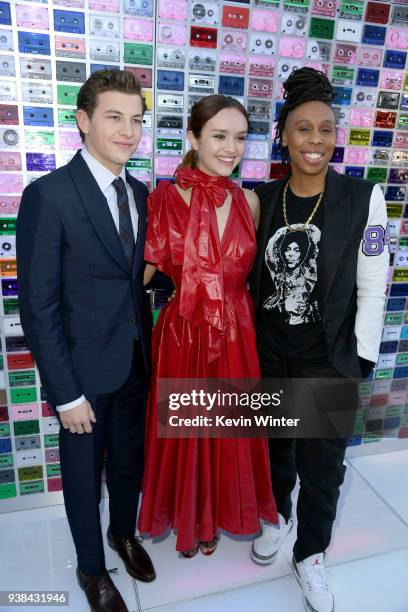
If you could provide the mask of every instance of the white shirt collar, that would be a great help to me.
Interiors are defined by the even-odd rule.
[[[86,148],[87,147],[83,146],[81,153],[99,187],[103,193],[111,186],[112,182],[116,179],[118,175],[116,175],[109,170],[101,163],[92,156]],[[126,185],[126,175],[125,166],[123,166],[121,172],[119,176],[123,179]]]

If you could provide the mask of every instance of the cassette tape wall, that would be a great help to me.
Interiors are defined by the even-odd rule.
[[[332,162],[338,171],[379,183],[384,190],[389,212],[393,251],[381,354],[373,380],[361,386],[362,404],[351,445],[408,436],[408,313],[408,217],[407,194],[408,158],[408,79],[406,70],[408,43],[408,2],[328,0],[262,0],[250,1],[180,0],[107,0],[0,1],[0,209],[1,338],[3,377],[0,392],[0,495],[3,510],[39,505],[61,498],[57,420],[48,404],[20,325],[15,250],[15,222],[23,187],[41,175],[67,162],[81,145],[74,118],[76,97],[81,83],[91,72],[105,67],[129,69],[141,80],[148,107],[142,142],[127,169],[151,187],[157,179],[171,177],[186,149],[186,127],[190,105],[208,93],[219,92],[240,98],[248,109],[251,121],[245,157],[234,177],[249,188],[261,180],[280,177],[283,169],[272,146],[274,123],[282,101],[282,82],[296,66],[309,65],[325,71],[334,84],[338,139]]]

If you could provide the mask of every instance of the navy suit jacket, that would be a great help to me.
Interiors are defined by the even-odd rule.
[[[83,394],[89,398],[115,391],[126,381],[132,362],[136,323],[139,331],[146,369],[150,371],[151,313],[143,285],[144,247],[146,231],[146,202],[148,191],[145,185],[127,174],[127,180],[133,190],[138,213],[138,232],[132,269],[128,266],[119,236],[105,198],[79,151],[67,165],[34,182],[24,190],[17,220],[17,258],[19,289],[20,316],[26,339],[36,361],[49,403],[58,405],[70,402]]]

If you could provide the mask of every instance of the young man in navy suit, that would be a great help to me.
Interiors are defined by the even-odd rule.
[[[38,367],[48,402],[56,407],[60,421],[60,455],[65,506],[78,558],[77,577],[92,610],[121,612],[128,609],[106,570],[99,512],[101,493],[101,476],[106,448],[106,477],[109,494],[110,525],[108,531],[108,544],[119,553],[130,576],[146,582],[154,580],[155,572],[150,558],[134,535],[143,465],[145,403],[150,365],[151,316],[143,283],[147,187],[125,172],[125,165],[140,142],[145,105],[139,83],[129,71],[96,71],[81,87],[78,97],[77,122],[84,145],[67,165],[32,183],[24,191],[17,222],[17,255],[20,292],[20,314],[25,335]]]

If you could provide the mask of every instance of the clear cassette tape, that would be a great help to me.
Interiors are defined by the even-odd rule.
[[[219,23],[220,17],[220,9],[218,4],[209,0],[193,0],[190,5],[190,17],[191,23],[198,24],[215,25]]]
[[[16,73],[15,68],[15,61],[13,56],[7,55],[0,55],[0,77],[15,77]]]
[[[278,65],[278,72],[277,76],[281,79],[285,79],[295,70],[301,67],[299,61],[295,60],[287,59],[280,59]]]
[[[253,53],[270,55],[274,55],[277,51],[277,40],[276,35],[271,34],[262,32],[256,33],[252,32],[250,39],[250,51]]]
[[[250,121],[269,121],[271,117],[271,103],[263,100],[257,100],[249,99],[247,103],[247,109]]]
[[[90,56],[91,60],[101,61],[116,62],[120,62],[120,43],[115,41],[106,42],[106,40],[90,40]]]
[[[119,38],[120,34],[120,18],[115,16],[108,16],[101,14],[89,14],[90,32],[90,36],[94,37],[105,38]]]
[[[362,107],[372,108],[375,106],[376,102],[377,93],[376,89],[368,87],[355,87],[353,91],[353,100],[352,102],[353,106]]]
[[[246,50],[247,42],[247,34],[243,32],[239,31],[229,30],[223,30],[221,37],[221,47],[223,50],[236,51],[242,52]],[[261,37],[261,34],[257,35]]]
[[[0,102],[17,102],[17,87],[16,82],[11,81],[3,79],[0,79]]]
[[[5,51],[10,52],[14,51],[13,34],[11,30],[0,30],[0,51]]]
[[[153,17],[153,0],[123,0],[123,9],[125,14],[149,17]]]
[[[20,76],[24,78],[46,80],[52,80],[52,74],[51,61],[47,59],[35,58],[30,58],[20,57]]]
[[[168,19],[173,19],[179,21],[186,21],[187,17],[187,0],[158,0],[158,14],[159,18]]]
[[[204,49],[195,48],[190,50],[189,55],[188,61],[189,69],[195,71],[211,72],[215,72],[216,68],[216,52],[210,50]],[[221,63],[221,56],[220,61]]]
[[[157,94],[157,113],[175,113],[179,114],[183,113],[184,109],[184,95],[176,95],[171,93],[169,94]]]
[[[268,157],[268,149],[269,145],[267,141],[253,140],[247,140],[245,148],[244,157],[248,159],[264,159]]]
[[[185,45],[186,41],[186,29],[184,25],[180,25],[171,23],[162,23],[164,22],[158,24],[158,42],[162,44],[166,44],[172,45],[181,46]]]
[[[21,89],[23,102],[53,104],[53,92],[51,83],[45,83],[37,81],[29,82],[21,82]]]
[[[188,89],[189,93],[204,93],[209,94],[214,93],[215,89],[215,77],[213,76],[199,74],[197,75],[193,74],[189,74],[188,81]]]
[[[173,47],[158,47],[157,52],[157,66],[159,67],[179,69],[185,69],[185,54],[184,50],[180,49],[176,49]]]
[[[283,12],[281,19],[281,33],[288,34],[298,36],[306,36],[307,22],[307,16],[303,14],[289,13]]]
[[[309,39],[307,42],[306,54],[306,58],[311,60],[318,61],[329,61],[331,53],[331,43],[326,41],[319,41],[315,39]]]

